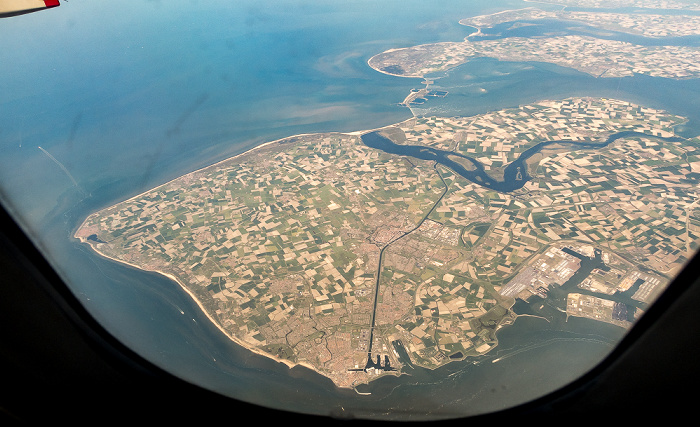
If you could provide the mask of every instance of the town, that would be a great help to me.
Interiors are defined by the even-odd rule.
[[[436,162],[385,153],[363,145],[360,136],[363,132],[305,135],[284,139],[189,174],[89,216],[75,235],[105,256],[143,269],[161,272],[177,280],[226,335],[243,346],[286,363],[308,366],[333,380],[338,387],[352,387],[385,375],[400,375],[405,364],[434,368],[449,362],[487,353],[498,345],[495,333],[518,319],[512,308],[517,298],[526,299],[528,294],[546,297],[547,287],[560,286],[576,269],[577,262],[561,252],[567,245],[587,254],[599,251],[610,271],[593,271],[573,292],[602,299],[634,287],[639,304],[629,310],[635,315],[658,295],[698,246],[700,211],[696,208],[700,160],[699,139],[666,139],[684,119],[662,111],[612,99],[574,98],[545,101],[470,117],[418,117],[381,129],[384,135],[403,144],[437,147],[474,158],[493,174],[537,142],[562,140],[600,142],[614,132],[629,130],[646,135],[621,138],[602,148],[585,148],[564,144],[548,147],[528,161],[525,186],[510,193],[497,192],[470,181]],[[571,303],[560,308],[573,316],[589,313]],[[537,275],[539,286],[528,286]]]
[[[483,57],[495,58],[501,61],[542,62],[574,69],[598,77],[608,78],[631,76],[636,74],[675,79],[697,78],[700,74],[700,49],[694,46],[681,44],[667,45],[643,45],[605,38],[606,31],[616,31],[626,34],[655,38],[694,36],[700,34],[700,17],[686,14],[665,14],[590,12],[561,10],[557,11],[545,10],[530,7],[461,19],[460,24],[478,29],[462,41],[427,44],[385,51],[369,59],[368,64],[377,71],[403,77],[423,77],[458,66],[474,58]],[[505,23],[513,22],[515,26],[534,25],[539,21],[548,19],[570,22],[573,27],[578,22],[592,27],[583,34],[554,34],[538,37],[514,37],[482,38],[482,29]]]

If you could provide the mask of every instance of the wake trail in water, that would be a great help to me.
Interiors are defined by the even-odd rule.
[[[75,187],[79,189],[84,195],[86,194],[84,190],[79,186],[77,182],[70,173],[66,167],[46,150],[40,146],[38,146],[39,149],[50,158],[53,162],[57,164],[66,175],[71,181]]]
[[[532,344],[516,350],[511,352],[492,360],[492,363],[496,363],[521,353],[545,346],[557,342],[588,342],[598,344],[602,344],[612,346],[609,342],[602,340],[593,338],[579,337],[574,338],[553,338],[540,343]]]

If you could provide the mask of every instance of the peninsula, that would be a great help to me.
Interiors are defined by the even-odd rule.
[[[469,117],[418,117],[374,131],[300,135],[269,143],[235,157],[191,173],[90,215],[74,235],[105,257],[145,270],[158,271],[179,283],[226,336],[250,350],[292,365],[302,364],[328,377],[339,387],[353,387],[385,375],[399,375],[407,364],[429,368],[487,353],[498,345],[496,332],[516,320],[515,299],[552,298],[566,314],[597,319],[592,307],[616,308],[602,319],[626,328],[660,292],[699,244],[700,212],[697,207],[700,166],[699,140],[678,138],[673,129],[686,120],[666,112],[618,100],[595,98],[549,100]],[[390,152],[369,146],[378,140],[397,147],[441,154],[439,158]],[[481,182],[490,177],[493,181],[520,180],[515,191],[500,191]],[[526,166],[511,177],[503,170],[526,155]],[[576,284],[570,280],[578,270],[588,272]],[[454,158],[467,167],[446,166]]]
[[[636,74],[675,79],[700,78],[700,49],[695,42],[688,44],[678,41],[682,37],[700,35],[700,16],[684,14],[616,13],[596,11],[580,12],[543,10],[531,7],[460,19],[460,24],[476,28],[477,32],[467,36],[463,41],[434,43],[387,50],[370,58],[368,62],[371,67],[380,72],[403,77],[425,77],[431,74],[445,71],[479,57],[495,58],[501,61],[543,62],[577,70],[598,77],[606,78],[632,76]],[[536,25],[547,20],[556,20],[566,24],[563,29],[581,30],[584,34],[556,31],[533,37],[511,37],[499,35],[485,38],[482,29],[491,28],[497,25],[512,23],[514,28],[525,25]],[[654,43],[640,44],[608,38],[610,30],[625,34],[643,36]]]

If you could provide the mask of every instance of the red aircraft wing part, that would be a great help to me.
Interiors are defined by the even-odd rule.
[[[0,0],[0,18],[14,16],[59,6],[59,0]]]

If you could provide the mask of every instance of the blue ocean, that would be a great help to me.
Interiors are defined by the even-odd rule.
[[[184,174],[272,140],[302,133],[371,129],[405,120],[413,115],[471,115],[542,99],[584,95],[615,97],[665,109],[690,118],[686,132],[698,130],[700,87],[697,82],[670,81],[641,76],[604,80],[552,65],[478,59],[435,77],[435,87],[450,91],[447,97],[434,99],[413,110],[398,105],[422,80],[388,76],[370,69],[366,60],[384,50],[435,42],[460,40],[476,30],[457,24],[464,17],[532,5],[521,1],[459,1],[373,0],[333,1],[125,0],[115,3],[72,1],[52,10],[1,20],[0,32],[0,197],[86,307],[107,330],[147,359],[186,380],[244,401],[310,413],[412,419],[478,414],[519,404],[554,390],[594,367],[624,334],[620,328],[581,319],[555,325],[537,318],[521,318],[500,333],[498,349],[480,359],[453,363],[434,371],[415,369],[400,377],[387,377],[362,387],[363,396],[350,390],[339,390],[327,379],[304,368],[292,368],[252,353],[230,342],[175,283],[157,274],[140,271],[103,259],[71,237],[87,215]]]

